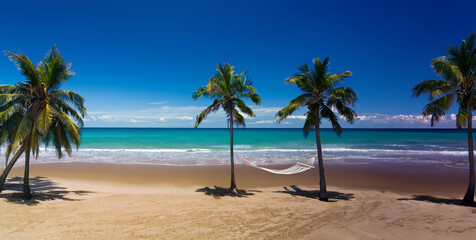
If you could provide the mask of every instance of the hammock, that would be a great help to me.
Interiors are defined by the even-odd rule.
[[[241,158],[243,162],[252,167],[260,169],[271,173],[278,174],[288,174],[286,175],[300,173],[308,170],[315,167],[312,165],[314,165],[315,157],[313,157],[307,160],[302,162],[298,162],[294,165],[288,168],[280,170],[276,169],[272,169],[261,167],[257,165],[238,155],[237,156]]]

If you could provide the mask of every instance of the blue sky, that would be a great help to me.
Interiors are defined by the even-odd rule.
[[[205,99],[194,102],[190,95],[214,74],[217,62],[229,62],[240,71],[247,71],[262,98],[261,107],[252,106],[257,116],[247,120],[248,127],[302,127],[302,111],[280,124],[273,123],[275,113],[300,93],[296,87],[284,84],[284,79],[295,73],[298,65],[311,62],[312,58],[331,56],[330,72],[352,71],[353,75],[345,84],[354,88],[360,97],[354,108],[361,117],[352,126],[342,123],[346,127],[430,127],[428,121],[419,116],[426,101],[424,97],[417,99],[411,97],[411,88],[419,81],[438,78],[430,67],[430,59],[445,55],[445,48],[451,44],[459,45],[464,38],[476,29],[476,1],[391,1],[196,1],[41,1],[8,0],[0,2],[0,50],[24,51],[36,64],[55,43],[66,59],[72,62],[72,70],[77,74],[63,87],[77,92],[85,97],[88,114],[85,127],[193,127],[195,117],[211,100]],[[11,84],[24,80],[6,56],[0,56],[0,84]],[[202,127],[226,127],[224,113],[216,113],[208,118]],[[448,116],[437,127],[454,127],[456,123]]]

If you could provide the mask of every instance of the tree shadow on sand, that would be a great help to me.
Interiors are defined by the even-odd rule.
[[[291,190],[286,187],[282,187],[286,190],[282,191],[274,191],[277,193],[283,193],[292,195],[293,197],[300,196],[301,196],[314,199],[318,199],[319,194],[319,190],[315,190],[311,191],[307,190],[303,190],[295,185],[291,185],[293,186],[289,186],[294,190]],[[335,202],[338,200],[350,200],[354,198],[354,194],[350,193],[344,193],[333,191],[328,191],[328,202]]]
[[[78,196],[86,195],[93,192],[80,190],[78,191],[70,191],[47,178],[43,177],[38,177],[30,178],[30,188],[32,192],[32,199],[23,199],[23,178],[19,177],[13,177],[15,178],[8,179],[4,186],[3,191],[16,191],[12,193],[4,193],[0,194],[0,198],[2,198],[9,202],[17,204],[32,205],[36,205],[44,201],[60,200],[69,201],[79,201],[82,199],[76,199],[65,196],[72,192]]]
[[[457,199],[441,198],[432,196],[424,195],[414,195],[413,198],[399,198],[396,200],[403,201],[421,201],[434,203],[441,204],[445,204],[461,206],[466,207],[476,207],[476,206],[466,206],[462,205],[462,201],[461,199]]]
[[[227,196],[234,197],[246,197],[251,195],[255,194],[251,192],[260,192],[262,191],[254,190],[249,190],[247,191],[238,189],[236,193],[231,191],[230,190],[229,188],[225,188],[216,186],[213,187],[215,188],[206,187],[197,189],[196,192],[203,192],[205,195],[212,196],[215,198],[219,198]]]

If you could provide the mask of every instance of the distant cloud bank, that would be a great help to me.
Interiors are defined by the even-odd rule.
[[[193,127],[195,123],[195,118],[207,106],[178,106],[166,105],[168,102],[153,102],[147,104],[159,106],[131,111],[117,112],[89,112],[85,119],[86,127]],[[358,116],[353,125],[341,121],[342,127],[430,127],[430,118],[417,114],[401,114],[363,113]],[[288,127],[301,128],[306,117],[302,111],[298,114],[289,117],[278,124],[276,121],[276,113],[281,109],[276,107],[258,107],[253,108],[256,118],[247,117],[247,125],[251,127]],[[227,127],[227,117],[223,110],[220,110],[215,113],[211,113],[208,118],[202,122],[202,127]],[[456,114],[449,114],[438,123],[437,127],[455,127]],[[323,121],[322,127],[331,127],[329,122]],[[475,116],[472,120],[476,120]]]

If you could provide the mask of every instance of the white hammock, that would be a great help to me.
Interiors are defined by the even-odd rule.
[[[237,156],[241,158],[243,162],[252,167],[276,174],[288,174],[286,175],[300,173],[308,170],[312,168],[314,168],[315,157],[313,157],[307,160],[300,162],[298,162],[294,165],[288,168],[280,170],[276,169],[272,169],[261,167],[257,165],[238,155]]]

